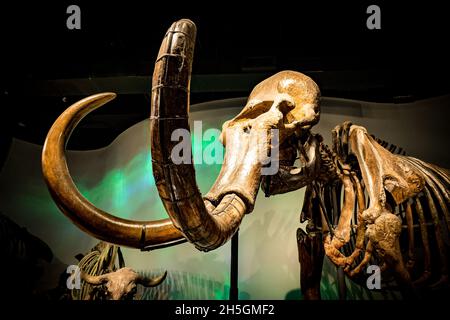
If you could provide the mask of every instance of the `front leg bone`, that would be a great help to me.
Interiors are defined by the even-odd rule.
[[[358,177],[353,173],[352,178],[356,191],[358,208],[357,213],[357,223],[356,238],[355,249],[349,257],[347,263],[348,265],[344,271],[349,272],[350,267],[359,256],[362,251],[364,251],[365,237],[365,232],[366,226],[362,218],[362,214],[366,207],[363,187],[362,187]]]
[[[334,236],[328,233],[325,238],[324,245],[326,254],[335,265],[345,267],[347,264],[348,258],[342,254],[339,250],[341,248],[350,240],[352,213],[353,215],[355,200],[355,194],[352,182],[349,173],[342,175],[342,180],[344,191],[344,202],[339,220],[338,225],[334,231]]]

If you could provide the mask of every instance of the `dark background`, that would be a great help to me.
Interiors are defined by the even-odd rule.
[[[26,3],[6,4],[1,6],[1,34],[2,48],[0,89],[2,150],[6,151],[12,136],[41,145],[49,128],[58,115],[72,103],[94,92],[114,91],[119,94],[117,99],[86,118],[80,125],[72,137],[68,147],[74,149],[90,149],[105,146],[128,127],[148,116],[150,108],[149,91],[154,61],[165,32],[172,22],[181,18],[190,18],[198,26],[192,86],[191,103],[247,95],[253,86],[268,75],[286,69],[301,71],[311,76],[321,87],[322,95],[382,102],[402,103],[450,93],[449,66],[449,22],[444,8],[430,2],[415,3],[407,2],[394,6],[385,2],[333,3],[305,1],[285,2],[280,1],[245,3],[247,9],[243,9],[243,2],[205,2],[201,5],[168,3],[122,1],[118,3],[73,0],[50,3]],[[366,7],[375,3],[381,7],[381,30],[367,30],[366,25]],[[81,30],[66,29],[67,6],[75,3],[81,7]]]

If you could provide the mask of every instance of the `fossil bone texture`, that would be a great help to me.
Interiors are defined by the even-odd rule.
[[[100,242],[88,253],[81,258],[78,265],[80,269],[80,276],[83,281],[80,289],[72,289],[72,298],[76,300],[131,300],[135,298],[138,284],[148,287],[153,287],[162,283],[166,277],[167,271],[158,277],[150,278],[142,276],[132,269],[125,266],[120,247],[104,242]],[[118,259],[118,265],[115,263]]]
[[[450,175],[447,170],[404,155],[394,146],[370,136],[365,128],[346,122],[332,130],[333,142],[331,148],[324,144],[321,136],[312,132],[312,128],[320,119],[320,90],[312,79],[298,72],[282,71],[263,81],[255,87],[241,113],[223,125],[221,139],[225,147],[224,162],[220,173],[210,191],[203,197],[197,188],[193,162],[173,163],[172,152],[178,141],[172,141],[171,136],[175,129],[189,129],[189,88],[196,32],[195,24],[189,20],[181,20],[172,24],[164,37],[156,62],[152,81],[151,140],[153,171],[158,191],[170,219],[154,222],[138,222],[120,219],[98,209],[81,196],[69,175],[64,155],[64,146],[75,126],[86,114],[115,97],[113,93],[96,94],[71,105],[56,121],[49,132],[43,151],[42,162],[44,176],[53,198],[60,208],[75,224],[95,237],[117,244],[144,249],[150,247],[178,244],[185,238],[201,251],[212,250],[224,244],[237,230],[244,216],[252,211],[257,193],[260,186],[267,196],[283,193],[306,187],[305,198],[301,214],[301,222],[307,221],[306,230],[299,229],[297,235],[299,258],[301,265],[301,288],[306,298],[321,298],[319,289],[322,263],[324,254],[351,278],[356,279],[374,258],[383,270],[390,269],[399,285],[408,288],[432,282],[439,284],[448,282],[448,258],[445,241],[450,222],[448,208]],[[415,248],[418,243],[423,247],[423,271],[416,280],[412,275],[416,260]],[[436,279],[432,274],[432,244],[437,244],[440,276]],[[278,164],[277,174],[264,174],[268,157],[276,152],[277,156],[270,158]],[[402,232],[406,234],[406,244],[402,249],[399,239]],[[416,228],[420,234],[420,240],[416,241]]]

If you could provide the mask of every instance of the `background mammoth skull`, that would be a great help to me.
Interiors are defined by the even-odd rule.
[[[129,299],[133,299],[137,289],[137,285],[140,284],[147,287],[153,287],[162,283],[167,276],[167,272],[158,277],[152,278],[143,277],[129,267],[125,267],[116,271],[96,276],[81,272],[81,278],[88,283],[94,286],[102,285],[105,290],[106,299],[116,300]]]

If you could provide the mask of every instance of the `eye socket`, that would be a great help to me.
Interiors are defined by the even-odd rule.
[[[250,126],[252,125],[247,125],[249,126],[245,126],[243,129],[244,132],[248,134],[249,133],[250,133],[252,127]]]

